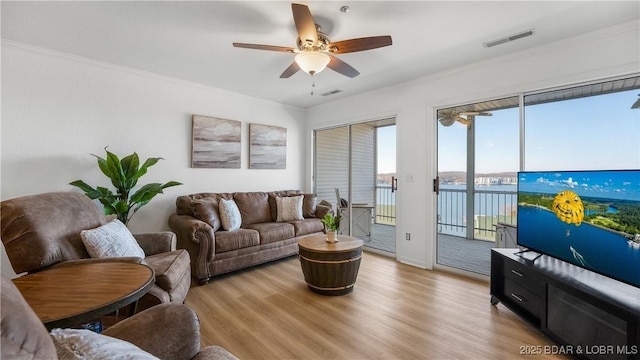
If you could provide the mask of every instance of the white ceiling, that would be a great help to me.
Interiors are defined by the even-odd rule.
[[[639,21],[640,1],[305,1],[315,19],[332,41],[337,41],[366,36],[392,35],[393,46],[361,52],[336,55],[361,72],[360,76],[351,79],[327,69],[315,76],[315,95],[310,95],[312,78],[300,71],[288,79],[279,79],[280,75],[293,60],[293,54],[231,47],[233,42],[241,42],[295,47],[297,37],[289,2],[281,1],[138,1],[71,1],[65,2],[1,1],[1,36],[5,39],[220,88],[239,93],[305,108],[344,97],[440,72],[444,70],[541,45],[632,20]],[[490,48],[483,47],[483,43],[530,29],[536,29],[532,36]],[[349,5],[351,10],[345,14],[339,11],[341,5]],[[319,95],[337,89],[344,91],[330,96]]]

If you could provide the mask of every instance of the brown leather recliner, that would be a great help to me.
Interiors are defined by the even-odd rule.
[[[200,350],[200,327],[199,320],[195,312],[184,304],[169,303],[156,306],[124,320],[102,332],[103,335],[126,341],[151,354],[162,359],[232,360],[237,358],[219,346],[209,346]],[[2,325],[0,351],[0,359],[57,359],[56,348],[51,336],[15,286],[7,277],[2,276],[0,292],[1,300],[1,321]]]
[[[172,302],[183,303],[190,287],[191,277],[190,256],[186,250],[176,250],[176,235],[170,231],[133,235],[146,255],[145,259],[129,258],[91,259],[79,235],[82,230],[93,229],[105,224],[107,220],[102,211],[95,203],[83,194],[75,192],[51,192],[5,200],[0,203],[1,230],[0,235],[9,259],[16,273],[32,273],[51,266],[64,266],[80,261],[143,261],[155,271],[155,285],[139,300],[137,309],[141,311],[155,305]]]

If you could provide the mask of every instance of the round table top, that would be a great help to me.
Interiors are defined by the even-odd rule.
[[[303,238],[298,243],[300,248],[303,248],[309,251],[320,252],[335,252],[352,251],[363,246],[364,242],[360,239],[345,235],[337,235],[338,242],[330,243],[326,241],[326,235],[322,234],[323,235],[316,235]]]
[[[48,328],[59,327],[66,327],[93,320],[112,312],[134,302],[144,295],[154,283],[154,271],[146,265],[135,263],[108,261],[110,262],[89,262],[57,267],[30,274],[14,279],[14,283],[27,302],[39,318]]]

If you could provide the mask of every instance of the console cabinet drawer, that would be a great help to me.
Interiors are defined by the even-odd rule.
[[[507,279],[504,284],[504,296],[516,305],[527,311],[537,318],[541,318],[541,313],[543,304],[542,300],[539,296],[514,282]]]
[[[510,280],[533,293],[538,294],[544,294],[544,282],[539,277],[535,275],[531,269],[513,260],[507,259],[504,263],[503,273],[506,280]]]

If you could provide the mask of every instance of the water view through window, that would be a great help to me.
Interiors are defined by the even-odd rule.
[[[520,119],[519,97],[500,99],[438,110],[438,172],[440,183],[440,192],[437,203],[438,219],[437,263],[489,275],[489,249],[495,245],[497,224],[517,225],[517,173],[520,169],[528,171],[542,171],[629,169],[640,169],[640,109],[631,109],[640,94],[640,78],[634,77],[533,94],[525,95],[523,108],[524,118]],[[473,241],[489,243],[478,249]],[[524,143],[519,142],[522,129]],[[473,247],[469,252],[462,249],[469,246]],[[455,246],[446,245],[455,240]]]

